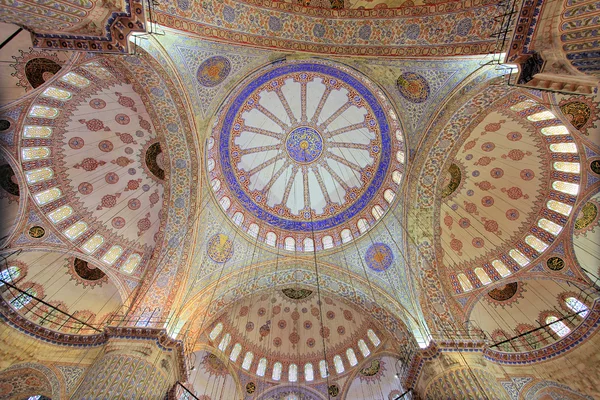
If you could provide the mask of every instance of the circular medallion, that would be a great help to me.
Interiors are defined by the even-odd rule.
[[[39,226],[32,226],[29,230],[29,235],[33,238],[42,238],[45,234],[45,230],[43,227]]]
[[[595,174],[600,175],[600,160],[593,160],[590,164],[590,168]]]
[[[333,384],[328,387],[328,394],[332,397],[337,397],[337,396],[339,393],[339,386],[335,384]]]
[[[246,391],[248,394],[252,394],[254,393],[256,389],[256,385],[252,382],[249,382],[246,386]]]
[[[219,112],[209,144],[207,163],[211,185],[224,211],[236,222],[243,216],[242,228],[269,245],[299,251],[321,250],[331,238],[334,245],[342,242],[342,236],[350,234],[352,239],[363,234],[376,223],[379,213],[390,206],[382,194],[389,189],[395,194],[400,187],[405,154],[402,134],[397,117],[383,92],[359,73],[343,66],[323,61],[291,61],[271,65],[251,76],[235,90]],[[361,225],[360,232],[341,232],[345,227],[356,226]]]
[[[207,252],[210,258],[214,261],[218,263],[223,263],[229,260],[233,254],[233,244],[231,240],[226,235],[222,234],[216,234],[209,239],[207,247]]]
[[[311,163],[317,159],[323,153],[323,140],[317,131],[311,127],[301,126],[291,131],[286,140],[286,149],[290,158],[299,163]]]
[[[4,119],[0,119],[0,131],[5,131],[9,129],[11,125],[10,121]]]
[[[365,255],[365,260],[368,266],[373,270],[379,272],[387,270],[391,266],[393,259],[393,253],[389,246],[385,244],[381,243],[375,243],[369,247]]]
[[[429,84],[422,75],[412,72],[404,72],[397,80],[397,86],[402,96],[407,100],[414,103],[421,103],[427,100],[429,96],[430,90]]]
[[[231,65],[229,60],[222,56],[214,56],[204,61],[199,67],[197,73],[197,79],[202,86],[209,87],[217,86],[225,80],[231,71]]]
[[[547,260],[546,264],[549,269],[555,271],[559,271],[563,269],[565,265],[565,263],[563,259],[558,257],[551,257]]]

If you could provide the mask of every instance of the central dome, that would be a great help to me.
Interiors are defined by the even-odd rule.
[[[330,62],[300,61],[273,64],[255,74],[239,85],[221,110],[209,142],[208,168],[213,189],[221,206],[234,221],[253,236],[262,238],[267,244],[291,250],[306,251],[331,247],[337,243],[346,242],[361,235],[381,217],[399,189],[404,159],[403,140],[396,115],[383,92],[356,71]]]

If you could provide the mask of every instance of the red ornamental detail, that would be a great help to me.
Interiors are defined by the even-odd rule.
[[[459,221],[459,225],[463,228],[465,229],[469,227],[470,225],[470,220],[467,218],[461,218]]]
[[[83,139],[79,137],[74,137],[70,139],[68,143],[71,148],[75,150],[81,149],[84,145],[85,144]]]
[[[246,324],[246,328],[245,328],[247,332],[251,332],[254,328],[254,324],[253,322],[249,322]]]
[[[351,321],[353,319],[353,315],[351,311],[349,310],[345,310],[343,311],[344,317],[347,321]]]
[[[98,148],[103,152],[109,152],[113,150],[114,146],[111,141],[107,140],[103,140],[98,144]]]
[[[473,164],[475,165],[482,166],[486,166],[496,159],[495,157],[491,157],[483,156],[484,157],[480,157],[478,161]]]
[[[494,168],[490,171],[490,175],[494,178],[497,179],[501,178],[504,174],[504,172],[502,168]]]
[[[483,247],[485,243],[483,238],[479,237],[475,237],[472,241],[472,243],[473,247],[477,248],[481,248]]]
[[[489,181],[483,181],[475,184],[482,190],[486,191],[491,189],[495,189],[495,185],[494,187]]]
[[[110,162],[121,167],[124,167],[135,161],[123,156],[121,156],[114,160]]]
[[[97,119],[92,119],[87,121],[84,119],[79,119],[78,122],[85,124],[87,128],[91,131],[98,131],[102,129],[106,131],[110,131],[110,127],[105,127],[103,122],[101,120]]]
[[[463,246],[462,240],[461,242],[460,240],[455,238],[453,234],[452,236],[452,239],[450,243],[451,248],[459,255],[463,255],[461,251]]]
[[[518,141],[522,139],[522,134],[519,132],[511,132],[507,134],[507,139],[511,141]]]
[[[105,181],[109,184],[115,184],[119,181],[119,177],[116,173],[112,172],[109,173],[105,175]]]
[[[136,210],[140,208],[141,204],[140,200],[136,198],[129,200],[128,205],[128,207],[132,210]]]
[[[93,158],[85,158],[82,162],[74,165],[73,167],[77,169],[82,168],[86,171],[91,171],[95,170],[98,166],[102,166],[106,164],[106,162],[104,161],[98,161]]]
[[[278,323],[278,327],[281,329],[285,329],[285,328],[287,325],[286,321],[284,320],[280,320]]]
[[[504,192],[508,194],[509,198],[513,199],[514,200],[520,199],[522,196],[524,199],[528,199],[529,197],[528,195],[524,195],[521,189],[517,187],[512,187],[508,189],[502,187],[502,192]]]
[[[116,204],[117,198],[119,198],[121,194],[119,193],[114,194],[116,195],[107,195],[103,196],[101,200],[101,205],[97,206],[97,210],[101,210],[104,208],[111,208],[115,206]]]
[[[507,158],[507,157],[514,161],[518,161],[522,160],[525,156],[526,155],[528,156],[532,154],[530,151],[524,152],[523,151],[518,149],[514,149],[510,151],[509,151],[508,155],[502,155],[502,158]]]
[[[528,169],[523,169],[520,174],[521,179],[525,180],[526,181],[532,180],[535,176],[535,174],[532,170]]]
[[[115,132],[116,136],[118,136],[121,141],[126,144],[138,144],[137,141],[135,141],[132,135],[128,133],[125,133]]]
[[[300,314],[299,313],[297,310],[294,310],[291,315],[291,318],[295,321],[296,321],[300,318]]]
[[[269,320],[259,328],[259,333],[261,337],[260,339],[262,342],[263,337],[267,336],[270,332],[270,325],[271,321]]]
[[[115,92],[115,95],[119,96],[118,103],[121,105],[125,107],[132,109],[132,111],[137,111],[137,109],[135,106],[135,102],[132,98],[125,96],[118,92]]]
[[[131,180],[129,181],[125,190],[126,191],[130,191],[137,190],[139,187],[142,180],[140,177],[139,179],[135,180]]]
[[[280,347],[282,344],[282,339],[278,337],[276,337],[275,339],[274,337],[273,343],[275,347]],[[260,339],[262,340],[262,336]]]
[[[299,334],[295,331],[294,331],[289,335],[289,339],[291,343],[295,345],[296,344],[299,342],[300,338]]]
[[[339,335],[344,335],[345,333],[345,327],[343,326],[338,326],[337,331]]]
[[[89,105],[94,109],[101,109],[105,108],[106,104],[107,103],[103,100],[99,98],[95,98],[91,100],[90,99]]]
[[[149,196],[150,205],[151,209],[160,199],[160,197],[158,193],[158,190],[157,190]]]
[[[316,317],[318,317],[320,314],[319,309],[315,307],[312,307],[311,310],[311,314]]]
[[[482,198],[481,202],[484,207],[491,207],[494,203],[494,198],[490,196],[486,196]]]
[[[464,151],[472,149],[476,144],[477,140],[472,140],[466,143],[465,143],[464,147]]]
[[[150,213],[146,213],[145,218],[139,220],[137,224],[137,226],[139,230],[137,235],[140,236],[147,230],[151,227],[151,222],[149,218],[150,217]]]
[[[311,348],[315,346],[316,342],[314,338],[308,338],[306,342],[307,346]]]
[[[249,307],[248,306],[244,306],[240,309],[239,316],[244,316],[248,315],[249,309]]]
[[[335,313],[333,311],[329,311],[326,313],[326,317],[330,320],[335,318]]]
[[[505,122],[505,120],[500,120],[500,121],[496,123],[496,122],[488,124],[485,126],[485,130],[488,132],[493,132],[497,131],[501,128],[501,124]]]
[[[484,228],[489,232],[494,232],[498,231],[498,223],[494,220],[490,220],[483,218],[484,222]]]
[[[111,222],[112,226],[116,229],[120,229],[124,227],[126,222],[124,218],[120,217],[114,217]]]
[[[322,327],[319,332],[320,336],[324,338],[328,338],[330,335],[330,329],[327,327]]]
[[[509,220],[513,221],[518,219],[520,215],[517,209],[510,209],[506,211],[506,218]]]
[[[272,310],[273,315],[277,315],[281,312],[281,308],[278,304],[277,306],[274,306]]]
[[[465,209],[468,213],[476,215],[480,215],[479,214],[477,210],[477,206],[473,203],[465,201],[464,204]]]
[[[450,229],[452,228],[453,220],[453,218],[451,216],[447,215],[444,218],[444,224]]]
[[[151,133],[151,127],[150,123],[146,120],[140,115],[139,116],[139,126]]]
[[[489,152],[495,149],[495,144],[491,142],[486,142],[481,145],[481,149],[484,151]]]
[[[86,195],[91,194],[93,191],[93,185],[87,182],[84,182],[80,184],[79,183],[78,190],[81,194]]]
[[[130,117],[125,114],[118,114],[115,116],[115,120],[118,124],[122,125],[126,125],[129,124],[130,120]]]

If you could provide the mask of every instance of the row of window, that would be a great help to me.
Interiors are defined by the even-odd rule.
[[[50,147],[40,146],[35,147],[25,147],[21,149],[22,161],[44,160],[51,156]],[[26,181],[30,185],[49,180],[55,176],[52,167],[43,167],[25,172]],[[25,125],[23,131],[23,137],[29,139],[42,139],[52,137],[52,126]],[[33,196],[37,204],[41,206],[52,203],[63,197],[63,193],[59,187],[53,187],[37,193]],[[33,105],[29,112],[29,118],[55,119],[61,113],[58,108],[41,105]],[[65,220],[75,213],[71,205],[64,205],[47,214],[49,218],[55,225]],[[85,221],[78,221],[63,230],[64,235],[73,241],[88,231],[89,227]],[[47,87],[40,96],[60,101],[69,101],[72,97],[72,93],[66,90],[55,87]],[[69,72],[60,78],[63,83],[80,88],[88,87],[91,82],[85,77],[73,72]],[[94,234],[79,247],[87,254],[93,254],[105,242],[105,238],[99,234]],[[101,261],[108,265],[113,265],[125,250],[120,246],[115,244],[101,257]],[[121,270],[128,274],[132,274],[141,261],[141,255],[137,253],[132,253],[123,264]],[[94,74],[103,78],[110,77],[110,72],[95,62],[90,62],[84,67]]]
[[[283,366],[281,362],[274,362],[271,377],[275,382],[281,380],[283,370]],[[247,351],[244,357],[241,365],[243,369],[249,371],[252,365],[254,359],[254,355],[251,351]],[[288,382],[298,382],[298,366],[292,362],[288,369]],[[309,382],[314,380],[314,375],[313,364],[309,362],[304,365],[304,377],[305,381]],[[242,346],[239,342],[233,346],[228,358],[233,362],[237,361],[242,351]],[[345,369],[341,355],[335,355],[333,359],[335,370],[337,374],[343,374]],[[256,369],[256,374],[261,377],[265,375],[267,368],[267,359],[263,357],[258,362]],[[225,353],[231,341],[231,334],[225,333],[218,346],[219,350]],[[350,366],[355,366],[359,363],[355,353],[351,347],[346,350],[346,358]],[[360,339],[358,342],[358,348],[365,359],[372,353],[364,340]],[[222,323],[218,323],[209,334],[209,338],[214,341],[218,338],[223,329]],[[374,347],[380,346],[381,341],[372,329],[368,329],[367,335]],[[328,367],[325,360],[319,361],[319,371],[321,378],[325,379],[328,375]]]
[[[572,196],[576,196],[579,191],[579,184],[557,180],[552,183],[552,188],[558,192]],[[552,165],[555,171],[573,174],[579,174],[581,170],[580,162],[555,161]],[[563,226],[546,218],[540,218],[537,222],[538,227],[553,236],[557,236],[562,231]],[[530,233],[524,238],[525,243],[534,249],[537,253],[541,253],[547,249],[550,244],[545,242],[542,238]],[[545,204],[548,209],[568,218],[572,211],[572,206],[556,200],[550,200]],[[552,153],[577,153],[577,145],[571,141],[562,143],[552,143],[549,147]],[[562,125],[548,126],[541,129],[542,134],[546,136],[558,136],[570,134],[566,126]],[[525,267],[532,261],[518,249],[511,249],[508,254],[519,266]],[[542,111],[528,116],[527,119],[534,122],[556,119],[555,115],[550,111]],[[465,273],[459,273],[457,278],[463,292],[468,292],[474,289],[473,285]],[[494,260],[491,264],[501,277],[506,277],[512,273],[501,260]],[[483,285],[492,284],[492,279],[482,267],[474,268],[474,273]],[[532,100],[527,100],[510,107],[514,111],[519,112],[538,105]]]

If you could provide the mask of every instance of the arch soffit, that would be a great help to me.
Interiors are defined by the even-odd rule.
[[[0,240],[0,244],[5,245],[11,242],[21,230],[27,220],[25,216],[28,206],[27,186],[23,172],[20,167],[18,161],[16,161],[13,154],[3,147],[0,147],[0,157],[3,157],[13,171],[17,180],[19,188],[19,201],[18,210],[14,225],[8,235],[4,240]]]
[[[65,384],[63,380],[59,377],[61,374],[56,373],[53,369],[43,364],[37,363],[27,362],[13,365],[6,369],[0,372],[0,376],[5,373],[10,372],[21,370],[21,369],[26,370],[28,369],[33,370],[43,375],[48,381],[52,389],[52,393],[51,397],[57,399],[62,398],[66,396],[65,389]]]
[[[348,392],[361,370],[371,363],[375,359],[379,358],[380,359],[387,356],[388,357],[394,358],[398,361],[400,361],[400,355],[394,352],[389,350],[383,349],[383,350],[370,354],[369,356],[362,360],[353,368],[351,372],[348,376],[344,383],[344,387],[342,388],[340,398],[346,398]]]
[[[216,348],[207,343],[203,342],[197,342],[194,346],[193,353],[197,353],[203,351],[205,351],[212,354],[220,360],[225,366],[235,382],[238,393],[244,393],[242,384],[239,376],[233,363],[229,360],[228,356]]]

